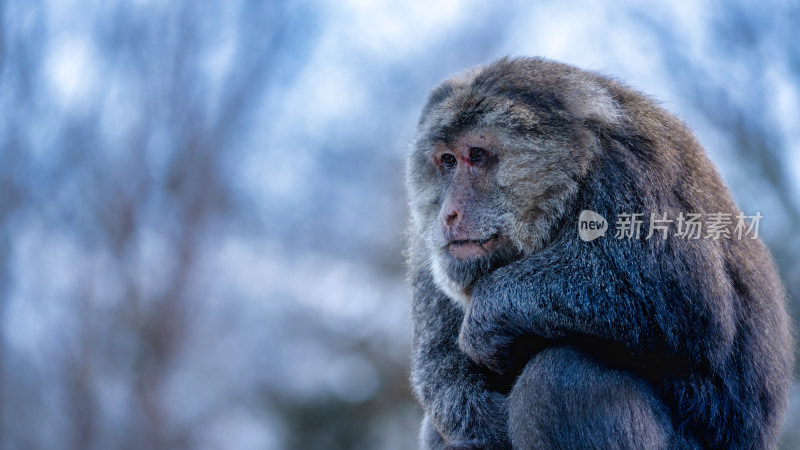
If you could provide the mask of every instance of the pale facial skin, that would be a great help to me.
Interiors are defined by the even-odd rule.
[[[472,283],[481,276],[516,259],[520,255],[509,239],[504,220],[503,198],[499,194],[496,178],[502,151],[494,133],[474,131],[465,133],[453,141],[435,145],[431,154],[431,162],[436,168],[443,191],[438,216],[438,230],[431,230],[432,269],[437,282],[446,289],[451,297],[464,302],[468,300]]]
[[[480,232],[472,221],[470,206],[481,194],[481,190],[491,183],[491,176],[497,161],[496,151],[486,148],[491,146],[490,140],[483,134],[470,134],[450,145],[442,144],[438,146],[433,157],[434,162],[444,172],[449,173],[453,184],[448,190],[448,194],[443,201],[439,216],[442,234],[447,243],[445,247],[453,257],[462,260],[475,259],[486,256],[499,247],[500,231]]]

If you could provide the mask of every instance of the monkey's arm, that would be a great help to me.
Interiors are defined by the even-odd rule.
[[[507,426],[507,412],[505,395],[490,390],[486,370],[471,360],[458,347],[457,337],[464,315],[461,309],[435,286],[429,274],[425,270],[414,275],[413,285],[414,289],[413,312],[414,330],[412,372],[413,388],[425,411],[441,434],[448,448],[486,448],[497,449],[510,448]]]
[[[561,239],[548,249],[495,271],[476,282],[460,336],[460,347],[474,360],[500,374],[508,369],[510,345],[522,336],[534,335],[554,340],[575,337],[589,337],[595,341],[622,345],[633,355],[653,355],[660,359],[692,364],[717,364],[727,355],[732,345],[735,328],[733,302],[735,292],[713,241],[660,243],[647,241],[621,240],[608,237],[592,242],[583,242],[576,239]]]

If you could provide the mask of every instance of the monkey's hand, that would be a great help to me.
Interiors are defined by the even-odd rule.
[[[484,298],[473,298],[467,309],[459,334],[459,348],[475,362],[499,374],[504,374],[511,369],[514,364],[512,360],[512,347],[515,337],[505,324],[501,311]]]
[[[551,340],[538,333],[536,328],[526,326],[533,322],[527,313],[518,307],[506,291],[496,289],[497,281],[492,277],[496,274],[491,274],[477,281],[474,287],[471,300],[466,310],[459,333],[459,348],[476,363],[500,375],[509,375],[523,368],[533,355],[550,345]],[[498,269],[496,273],[504,269]]]

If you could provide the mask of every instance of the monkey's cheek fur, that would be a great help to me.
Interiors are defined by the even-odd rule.
[[[436,252],[432,252],[430,261],[429,262],[431,271],[435,282],[449,298],[453,300],[463,308],[469,303],[470,297],[467,286],[458,283],[448,275],[446,256]]]

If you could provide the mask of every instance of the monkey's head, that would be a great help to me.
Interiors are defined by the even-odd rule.
[[[548,243],[579,189],[581,180],[601,151],[600,132],[621,122],[617,104],[596,75],[562,64],[537,58],[502,59],[445,81],[433,90],[422,112],[407,164],[407,181],[412,219],[412,246],[421,249],[438,286],[454,300],[468,303],[474,281],[494,270],[541,249]]]

